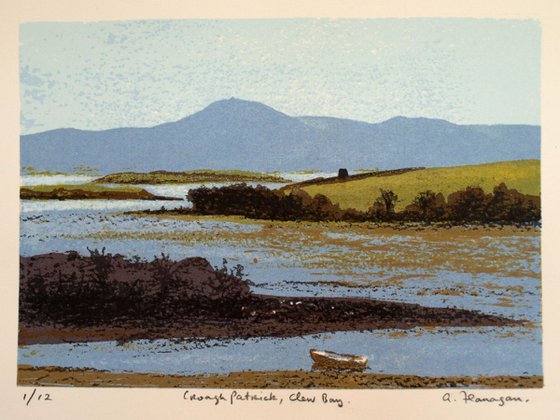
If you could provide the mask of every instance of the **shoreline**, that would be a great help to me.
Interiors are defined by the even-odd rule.
[[[18,365],[17,382],[18,386],[59,386],[82,387],[129,387],[186,388],[267,388],[274,389],[289,388],[293,389],[302,388],[366,389],[435,388],[447,388],[451,387],[468,388],[543,388],[543,379],[542,375],[511,376],[507,375],[470,377],[466,376],[433,377],[412,375],[344,372],[336,371],[305,371],[301,370],[281,371],[244,371],[225,374],[202,374],[182,376],[147,373],[115,373],[92,369],[75,369],[52,366],[46,367],[35,367],[28,365]]]
[[[516,234],[540,234],[542,227],[542,223],[524,222],[471,222],[435,221],[430,222],[414,221],[379,221],[365,220],[361,221],[343,220],[308,220],[304,219],[284,220],[277,220],[258,218],[251,218],[243,215],[231,214],[208,214],[196,211],[191,208],[182,208],[178,209],[153,209],[125,211],[121,213],[128,216],[166,218],[189,221],[206,220],[220,222],[230,222],[242,224],[274,225],[283,226],[327,226],[361,228],[371,231],[377,231],[385,233],[409,232],[409,231],[421,233],[432,232],[464,233],[468,232],[489,233],[501,235]]]
[[[139,339],[183,338],[187,337],[228,339],[233,338],[274,337],[289,337],[341,331],[360,331],[391,328],[400,329],[410,329],[416,327],[455,327],[508,326],[523,325],[525,321],[512,319],[471,310],[451,308],[426,307],[416,304],[354,298],[340,298],[286,297],[254,295],[249,300],[245,301],[239,317],[218,316],[211,313],[187,316],[176,319],[160,319],[156,318],[136,319],[124,319],[117,323],[101,323],[97,325],[60,325],[53,322],[36,325],[20,322],[18,340],[18,345],[49,344],[72,342],[105,341],[113,340],[128,341]]]

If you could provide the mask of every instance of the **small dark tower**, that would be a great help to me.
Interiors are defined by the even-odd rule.
[[[338,178],[341,179],[345,179],[349,177],[348,170],[345,168],[340,168],[338,171]]]

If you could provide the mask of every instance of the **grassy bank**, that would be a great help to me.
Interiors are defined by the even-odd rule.
[[[290,181],[279,176],[265,173],[236,170],[223,171],[215,170],[194,170],[181,172],[157,171],[147,173],[135,172],[126,172],[107,175],[94,181],[94,182],[99,183],[138,184],[177,184],[200,183],[252,182],[275,183],[286,183]]]
[[[478,186],[488,193],[496,186],[503,182],[510,188],[515,189],[524,194],[540,195],[540,160],[525,160],[463,166],[420,169],[389,175],[378,176],[374,173],[369,176],[340,180],[335,178],[330,181],[323,180],[316,183],[307,182],[299,184],[294,184],[284,187],[286,194],[296,187],[302,189],[311,195],[322,194],[326,196],[334,203],[338,203],[341,208],[352,208],[365,212],[372,204],[375,198],[379,196],[380,189],[392,191],[400,197],[395,207],[395,211],[402,211],[421,192],[429,190],[442,194],[447,197],[451,193],[464,189],[469,186]]]
[[[20,187],[20,198],[27,200],[41,200],[54,199],[58,200],[71,199],[81,200],[84,199],[101,199],[124,200],[132,199],[149,200],[165,200],[174,198],[161,197],[154,195],[143,189],[136,187],[131,187],[127,186],[112,188],[89,183],[85,184],[79,184],[73,185],[69,184],[53,185],[44,185]]]
[[[57,367],[34,367],[27,365],[18,365],[18,385],[29,386],[80,386],[89,387],[93,386],[116,387],[183,387],[206,388],[287,388],[291,389],[306,388],[370,389],[375,388],[437,388],[460,387],[487,388],[539,388],[543,386],[543,376],[490,376],[468,377],[426,377],[411,375],[399,375],[364,373],[314,371],[261,371],[235,372],[225,375],[196,375],[186,376],[133,373],[113,373],[90,369],[72,369]]]

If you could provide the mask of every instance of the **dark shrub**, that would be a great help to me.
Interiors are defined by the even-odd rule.
[[[503,182],[500,185],[494,188],[492,197],[488,204],[487,212],[489,220],[501,222],[522,222],[539,221],[541,217],[540,204],[540,197],[536,196],[528,195],[523,194],[514,189],[509,189]]]
[[[300,201],[294,196],[288,196],[259,185],[255,187],[251,187],[244,184],[236,184],[218,188],[216,187],[210,189],[205,187],[190,190],[187,196],[188,200],[193,203],[193,210],[205,214],[240,215],[249,217],[269,219],[284,220],[291,214],[297,213],[298,208],[301,209]]]
[[[107,254],[94,250],[89,257],[83,257],[74,252],[64,254],[54,253],[20,258],[20,314],[23,320],[30,322],[48,320],[60,322],[91,323],[121,317],[145,318],[163,316],[178,316],[200,312],[202,310],[218,312],[234,310],[238,303],[249,297],[250,293],[248,282],[242,278],[243,269],[240,265],[227,274],[214,269],[206,259],[195,257],[172,262],[166,254],[149,262],[137,260],[131,261],[119,255]]]
[[[404,214],[404,218],[409,220],[424,221],[436,221],[445,219],[447,209],[445,199],[442,193],[435,193],[429,189],[427,191],[419,193],[414,199],[412,203],[405,208]]]
[[[328,220],[341,220],[343,215],[338,205],[334,205],[326,196],[319,194],[312,198],[307,192],[297,189],[287,195],[280,191],[271,190],[262,186],[251,187],[244,184],[238,184],[210,189],[206,187],[190,190],[187,197],[193,204],[193,211],[205,214],[240,215],[251,218],[274,220],[311,220],[315,221]]]
[[[371,217],[375,220],[389,221],[395,219],[395,206],[398,201],[398,197],[393,191],[380,189],[380,196],[375,199],[373,206],[369,209],[369,213]]]
[[[492,194],[485,194],[483,190],[479,187],[469,187],[465,190],[456,192],[449,195],[448,199],[449,213],[449,218],[454,221],[462,222],[469,221],[512,223],[521,223],[536,222],[540,221],[541,216],[540,203],[540,197],[520,193],[514,189],[509,189],[503,182],[499,186],[495,187]]]
[[[491,199],[491,195],[486,195],[482,189],[483,188],[470,186],[464,190],[458,191],[449,195],[448,197],[449,219],[460,222],[477,221],[484,221],[488,220],[487,213],[487,208],[488,204]]]

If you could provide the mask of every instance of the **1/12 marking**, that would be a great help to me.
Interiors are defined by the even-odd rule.
[[[32,401],[53,401],[50,394],[48,393],[37,393],[37,389],[35,388],[31,394],[25,393],[24,392],[23,399],[23,400],[28,407],[31,402]]]

